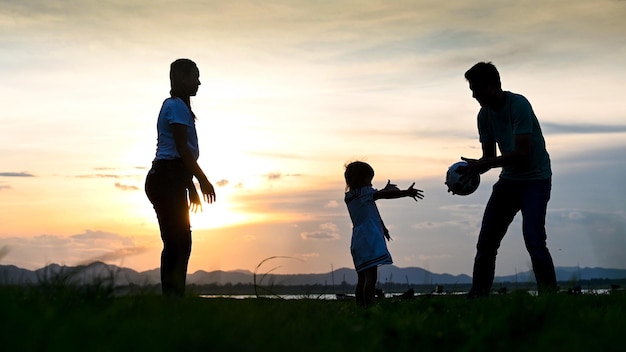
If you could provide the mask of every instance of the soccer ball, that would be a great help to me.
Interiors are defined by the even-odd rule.
[[[461,179],[461,174],[457,172],[457,169],[462,166],[466,166],[469,164],[464,161],[459,161],[450,166],[447,172],[445,184],[448,186],[448,192],[452,192],[453,195],[461,195],[463,196],[471,194],[477,189],[480,183],[480,176],[478,173],[472,176],[467,178]]]

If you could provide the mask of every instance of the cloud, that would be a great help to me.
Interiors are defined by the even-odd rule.
[[[469,216],[455,220],[441,221],[425,221],[409,226],[413,229],[420,230],[431,230],[429,231],[439,230],[450,227],[453,227],[463,229],[468,229],[477,228],[480,224],[480,219],[475,216]]]
[[[622,209],[612,209],[602,210],[590,208],[586,209],[580,208],[549,208],[546,222],[549,229],[548,234],[550,242],[554,244],[554,248],[562,248],[570,257],[570,261],[578,256],[595,257],[598,266],[623,268],[626,263],[623,254],[623,249],[626,245],[626,211]]]
[[[220,180],[216,182],[217,186],[222,187],[226,186],[227,184],[228,186],[229,181],[225,179],[221,179],[223,180]]]
[[[3,246],[1,247],[0,248],[0,260],[4,257],[10,252],[11,248],[8,246]]]
[[[423,221],[418,223],[411,226],[412,228],[420,230],[429,229],[435,229],[443,227],[450,223],[449,221],[443,222],[427,221]]]
[[[9,261],[21,267],[37,269],[51,262],[61,264],[75,265],[97,261],[111,261],[120,260],[130,256],[137,255],[149,250],[149,247],[139,243],[133,238],[114,233],[98,230],[86,230],[82,233],[69,236],[46,234],[30,237],[6,237],[0,238],[3,247],[12,249],[6,255]]]
[[[331,200],[323,207],[328,208],[338,208],[339,206],[339,202],[335,200]]]
[[[114,174],[110,173],[106,174],[102,173],[99,173],[95,174],[85,174],[72,176],[76,178],[87,179],[122,179],[126,178],[131,179],[136,179],[140,177],[143,178],[143,175],[140,176],[136,174]]]
[[[471,212],[482,211],[486,205],[482,204],[451,204],[449,205],[445,205],[440,207],[440,209],[444,211],[457,212]]]
[[[446,260],[452,257],[450,254],[427,254],[429,255],[423,254],[421,254],[416,257],[421,261],[425,261],[440,260],[444,259]]]
[[[269,181],[274,181],[283,179],[285,177],[298,177],[302,176],[302,174],[296,173],[292,173],[284,174],[280,172],[271,172],[262,176],[268,180]]]
[[[117,181],[114,185],[115,187],[124,191],[132,191],[139,190],[140,188],[134,185],[125,185],[118,182]]]
[[[264,176],[270,181],[272,181],[280,179],[282,176],[283,175],[279,172],[272,172],[265,175]]]
[[[331,233],[324,231],[314,231],[312,232],[305,232],[301,233],[301,235],[302,239],[307,240],[336,240],[340,237],[338,233]]]
[[[548,215],[550,215],[552,219],[573,223],[600,224],[604,225],[620,223],[626,226],[626,213],[625,209],[607,210],[573,208],[560,208],[552,209],[548,208]]]
[[[575,210],[567,212],[566,217],[567,219],[576,221],[577,220],[584,220],[586,216],[580,211]]]
[[[303,240],[337,240],[341,237],[338,228],[336,224],[330,223],[324,223],[319,225],[319,230],[314,231],[310,232],[302,232],[300,235]]]
[[[36,176],[32,174],[27,172],[0,172],[0,177],[34,177]]]
[[[11,189],[13,188],[9,185],[5,185],[4,184],[0,185],[0,190],[6,190]]]
[[[118,234],[104,231],[96,230],[85,230],[85,232],[83,233],[70,236],[69,238],[77,242],[93,244],[94,245],[101,242],[105,242],[109,243],[114,242],[127,246],[132,245],[133,241],[129,238]]]
[[[303,156],[304,155],[276,152],[264,152],[252,151],[247,153],[248,155],[266,158],[284,159],[293,160],[302,160]]]
[[[80,178],[120,178],[120,176],[119,175],[109,174],[89,174],[85,175],[78,175],[75,177]]]
[[[549,134],[592,134],[621,133],[626,132],[626,125],[594,124],[570,124],[547,122],[542,122],[541,125],[544,133]]]
[[[87,264],[95,261],[110,262],[115,261],[126,258],[131,256],[138,255],[144,253],[150,249],[146,247],[129,247],[127,248],[123,248],[115,250],[99,255],[90,258],[78,264]]]

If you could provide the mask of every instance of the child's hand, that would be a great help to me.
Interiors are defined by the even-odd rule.
[[[383,225],[384,235],[387,241],[390,241],[391,239],[389,231],[384,225],[383,223]]]
[[[389,179],[388,182],[384,188],[382,189],[385,191],[399,191],[399,189],[396,184],[391,184]]]
[[[417,189],[414,188],[415,183],[414,183],[405,191],[409,194],[407,195],[411,197],[416,201],[418,201],[418,199],[424,199],[423,190]]]

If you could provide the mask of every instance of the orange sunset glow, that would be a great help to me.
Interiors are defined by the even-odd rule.
[[[379,209],[393,236],[388,247],[398,267],[419,266],[438,273],[470,274],[482,211],[499,171],[485,173],[479,191],[465,198],[447,193],[443,181],[448,166],[462,157],[480,157],[475,118],[479,108],[462,74],[477,61],[492,61],[501,72],[503,88],[528,97],[542,125],[553,166],[553,191],[547,218],[548,240],[556,265],[626,268],[621,249],[626,246],[626,210],[625,191],[626,106],[622,98],[626,76],[626,2],[566,0],[500,2],[484,0],[465,2],[407,1],[271,1],[259,3],[235,0],[222,3],[181,1],[174,4],[148,1],[97,3],[74,0],[60,2],[5,2],[0,9],[0,104],[0,262],[34,270],[51,263],[74,265],[96,259],[141,271],[158,268],[162,244],[154,211],[144,192],[144,180],[155,154],[157,114],[169,91],[169,62],[184,56],[198,63],[202,85],[191,103],[197,118],[200,153],[199,163],[216,188],[217,203],[203,205],[203,211],[191,215],[194,244],[188,270],[252,270],[264,259],[275,255],[296,258],[281,264],[276,273],[318,273],[341,267],[353,267],[349,250],[351,225],[344,201],[344,164],[364,159],[376,169],[374,186],[381,189],[389,179],[403,188],[414,182],[426,195],[419,203],[409,199],[379,202]],[[497,275],[529,269],[518,219],[514,222],[498,256]]]

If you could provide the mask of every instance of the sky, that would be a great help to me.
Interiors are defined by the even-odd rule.
[[[443,183],[447,168],[462,157],[481,157],[475,122],[479,107],[462,74],[478,61],[491,61],[499,68],[504,89],[527,96],[540,120],[553,165],[553,188],[547,216],[548,245],[557,266],[626,268],[626,181],[626,105],[623,98],[626,75],[626,1],[611,0],[431,1],[308,0],[258,1],[190,1],[0,0],[0,264],[36,269],[52,263],[78,265],[97,260],[142,271],[159,268],[161,244],[156,216],[142,188],[156,148],[156,119],[162,102],[169,94],[168,65],[177,58],[190,58],[198,64],[202,85],[192,101],[200,143],[199,163],[216,188],[217,202],[192,215],[193,247],[188,271],[241,270],[282,273],[321,273],[353,265],[349,251],[351,224],[344,202],[344,164],[356,160],[367,161],[376,171],[373,187],[382,188],[389,179],[404,189],[414,181],[426,197],[417,203],[410,198],[377,201],[393,240],[387,244],[397,267],[422,267],[435,273],[470,274],[482,213],[499,169],[483,174],[480,188],[470,196],[452,196]],[[504,276],[532,268],[521,235],[521,220],[518,214],[500,248],[495,274]]]

